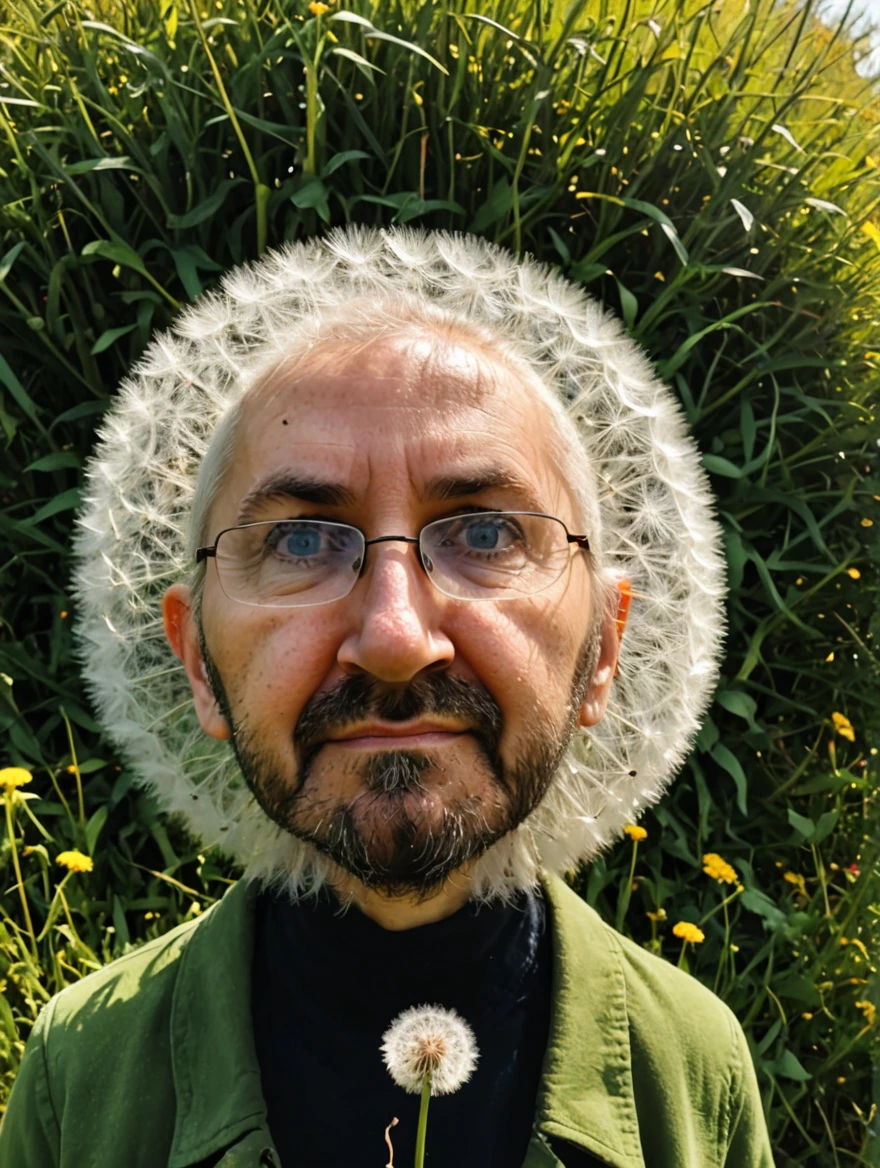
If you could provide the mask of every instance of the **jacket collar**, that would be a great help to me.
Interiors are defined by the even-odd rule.
[[[559,877],[545,876],[542,882],[551,916],[554,969],[550,1029],[536,1113],[535,1149],[546,1147],[545,1139],[563,1140],[591,1153],[613,1168],[644,1168],[633,1088],[623,955],[615,933]],[[254,904],[258,889],[241,880],[199,921],[183,951],[171,1008],[170,1035],[177,1113],[168,1168],[188,1168],[243,1141],[272,1149],[251,1023],[251,964],[254,941]],[[527,1165],[560,1163],[551,1155],[535,1158],[530,1151]]]

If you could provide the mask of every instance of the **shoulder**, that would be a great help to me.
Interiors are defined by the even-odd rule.
[[[727,1080],[728,1088],[735,1065],[749,1052],[741,1026],[730,1007],[697,978],[619,933],[559,879],[547,886],[552,900],[564,910],[554,915],[566,931],[577,935],[570,938],[583,954],[582,992],[587,1000],[611,991],[615,976],[624,995],[634,1069],[641,1060],[651,1064],[686,1065],[690,1074],[704,1079]],[[601,987],[590,978],[589,950],[605,954],[607,978]]]

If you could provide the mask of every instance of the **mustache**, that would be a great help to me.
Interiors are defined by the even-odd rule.
[[[497,749],[503,726],[503,715],[497,702],[487,691],[457,677],[438,672],[412,682],[404,688],[390,688],[369,675],[346,676],[333,690],[313,697],[302,710],[294,732],[294,744],[307,753],[335,731],[341,731],[354,722],[375,718],[391,722],[402,722],[433,715],[453,717],[468,723],[471,730],[493,754]]]

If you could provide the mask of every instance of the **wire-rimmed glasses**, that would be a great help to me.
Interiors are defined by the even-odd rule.
[[[220,531],[213,545],[197,549],[196,563],[214,556],[221,589],[233,601],[263,607],[304,607],[328,603],[346,597],[365,570],[368,546],[383,542],[402,542],[416,545],[421,566],[437,589],[451,598],[473,600],[508,600],[540,593],[558,581],[570,562],[570,546],[589,552],[589,537],[571,534],[562,520],[549,515],[530,512],[489,511],[461,514],[427,523],[416,536],[390,535],[369,539],[355,526],[308,517],[254,522]]]

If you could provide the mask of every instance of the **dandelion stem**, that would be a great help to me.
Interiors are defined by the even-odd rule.
[[[7,791],[4,798],[7,827],[8,835],[19,894],[21,899],[27,929],[31,942],[34,959],[38,961],[38,953],[36,939],[23,882],[15,838],[11,806],[13,796],[12,792]]]
[[[629,906],[637,857],[638,845],[638,841],[633,839],[631,862],[628,876],[625,887],[621,891],[618,901],[615,927],[618,932],[622,932],[624,918]]]
[[[71,755],[72,764],[76,780],[78,800],[78,813],[81,826],[85,830],[86,824],[81,774],[76,753],[71,724],[64,709],[60,708],[61,715],[65,723]]]
[[[428,1108],[431,1091],[431,1074],[429,1070],[425,1075],[423,1080],[415,1149],[414,1168],[424,1168],[424,1163]]]

